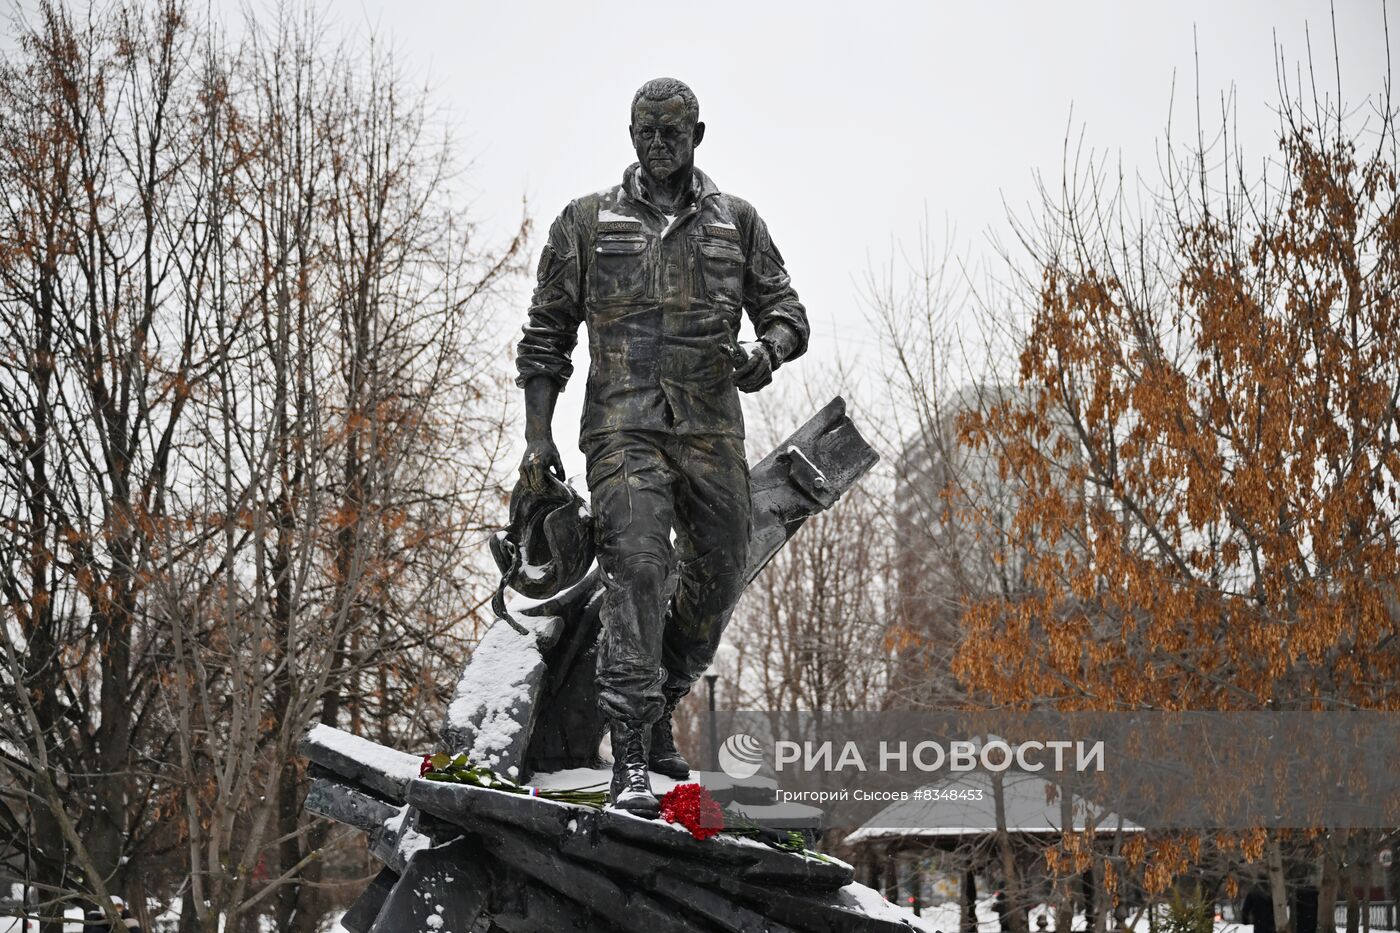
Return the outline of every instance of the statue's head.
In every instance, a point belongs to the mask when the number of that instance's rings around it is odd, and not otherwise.
[[[695,94],[687,85],[673,78],[656,78],[645,83],[634,95],[629,129],[638,160],[643,171],[654,180],[661,181],[681,171],[688,177],[694,165],[694,151],[703,139],[705,126],[699,119],[699,107]]]

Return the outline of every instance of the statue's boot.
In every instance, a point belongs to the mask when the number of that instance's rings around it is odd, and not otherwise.
[[[651,770],[675,780],[682,780],[690,776],[690,765],[678,750],[674,739],[672,714],[681,697],[667,698],[661,718],[651,728],[649,754],[649,766]]]
[[[610,806],[647,818],[657,818],[660,811],[659,801],[651,790],[648,766],[648,749],[650,729],[646,723],[632,720],[613,720],[610,725],[611,741],[614,761],[610,793]]]

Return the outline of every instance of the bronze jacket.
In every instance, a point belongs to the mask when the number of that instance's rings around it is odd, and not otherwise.
[[[741,309],[749,314],[757,334],[774,352],[775,365],[804,353],[809,333],[807,318],[764,222],[748,202],[722,192],[697,168],[686,204],[671,222],[644,194],[634,162],[618,186],[573,200],[553,223],[541,255],[533,297],[517,355],[518,385],[542,373],[563,387],[572,372],[570,357],[581,321],[587,323],[590,363],[580,437],[581,445],[619,429],[659,430],[672,433],[744,436],[743,420],[729,352],[739,330]]]

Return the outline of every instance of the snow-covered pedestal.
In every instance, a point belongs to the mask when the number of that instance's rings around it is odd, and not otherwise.
[[[417,779],[412,758],[327,727],[317,727],[302,743],[317,779],[306,804],[313,812],[365,830],[385,868],[340,922],[353,933],[585,931],[600,933],[690,933],[713,930],[789,933],[910,933],[913,917],[885,902],[877,893],[854,883],[851,866],[834,859],[789,853],[748,839],[724,835],[700,841],[680,827],[627,814],[470,786]],[[573,786],[592,774],[540,775],[545,786]],[[738,795],[764,789],[761,781]]]

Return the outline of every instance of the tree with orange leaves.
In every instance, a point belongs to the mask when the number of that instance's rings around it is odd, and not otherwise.
[[[1304,99],[1283,83],[1277,158],[1260,177],[1248,175],[1239,153],[1170,147],[1164,190],[1141,213],[1095,167],[1073,172],[1021,238],[1034,257],[1033,308],[1019,351],[1019,385],[961,419],[961,442],[996,455],[999,480],[1015,483],[1019,502],[1006,543],[1026,556],[1019,588],[970,602],[954,670],[972,691],[1005,703],[1099,710],[1394,710],[1400,708],[1400,644],[1395,582],[1400,568],[1400,185],[1394,110],[1387,94],[1359,123],[1336,99]],[[1330,918],[1343,837],[1322,845],[1322,917]],[[1275,914],[1283,913],[1275,857]]]

